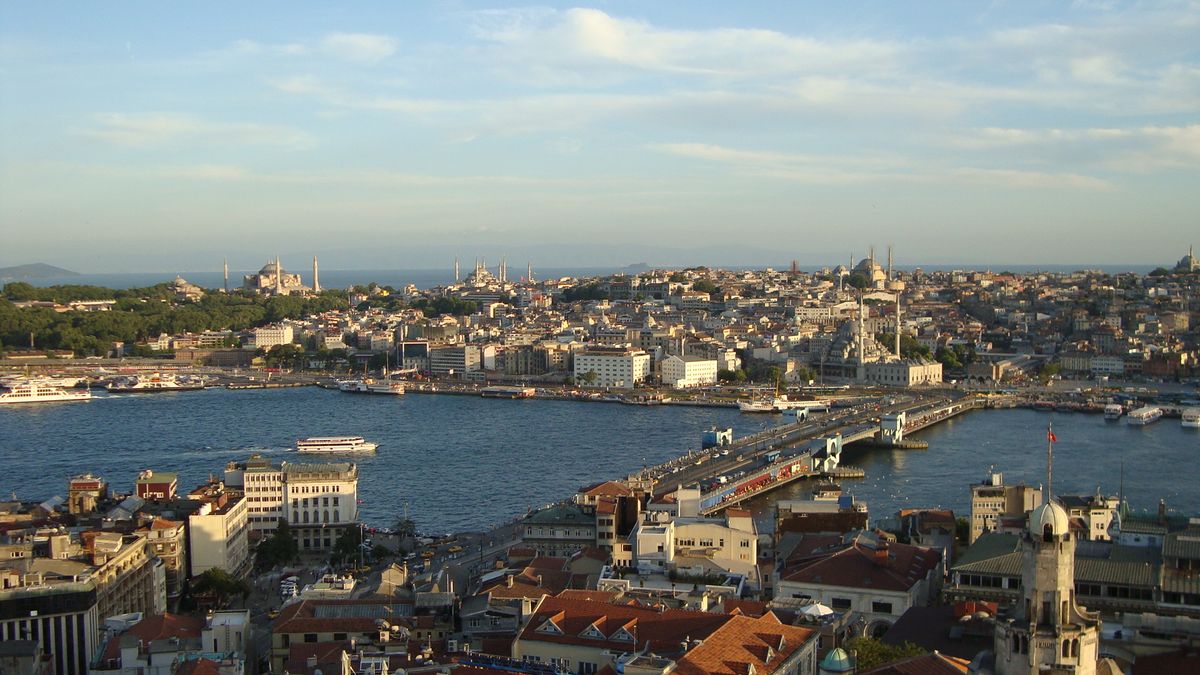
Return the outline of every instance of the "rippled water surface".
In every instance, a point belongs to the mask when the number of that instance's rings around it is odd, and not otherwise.
[[[402,398],[352,396],[315,388],[195,392],[104,397],[85,403],[0,407],[0,494],[35,500],[64,494],[68,476],[88,471],[104,476],[118,489],[130,490],[139,469],[179,471],[181,492],[194,486],[229,462],[256,452],[294,461],[303,458],[290,450],[298,437],[358,433],[380,444],[378,455],[358,457],[365,520],[385,525],[407,509],[422,528],[433,530],[475,529],[513,518],[530,508],[565,497],[582,485],[627,474],[647,463],[656,464],[698,445],[701,432],[712,425],[732,426],[739,436],[783,420],[743,415],[734,410],[543,401],[516,401],[410,394]],[[1014,410],[975,412],[923,433],[931,449],[919,451],[848,450],[847,460],[866,469],[867,479],[846,482],[846,487],[869,504],[873,518],[888,515],[902,505],[947,507],[966,512],[969,483],[980,480],[992,464],[1011,481],[1044,481],[1046,413]],[[1093,492],[1099,484],[1108,494],[1117,492],[1122,459],[1125,465],[1125,489],[1135,506],[1153,507],[1162,496],[1173,509],[1200,513],[1200,433],[1165,419],[1147,428],[1134,428],[1096,416],[1054,414],[1056,436],[1055,491]],[[777,494],[794,498],[806,492],[809,484],[799,483]],[[765,517],[774,499],[763,498],[751,505]]]

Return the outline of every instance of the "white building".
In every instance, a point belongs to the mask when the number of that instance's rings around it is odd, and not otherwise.
[[[691,356],[681,356],[673,355],[666,358],[662,363],[662,383],[673,388],[683,388],[709,385],[717,383],[718,362],[714,359]]]
[[[696,575],[725,572],[742,575],[753,585],[758,585],[759,579],[757,563],[757,530],[748,512],[730,508],[725,513],[725,520],[709,518],[671,515],[649,512],[645,514],[645,519],[635,527],[629,538],[633,548],[634,564],[642,574],[663,573],[673,570]]]
[[[591,386],[631,389],[645,381],[650,375],[650,355],[643,350],[624,347],[593,347],[575,356],[574,361],[574,376],[577,382]]]
[[[275,325],[259,327],[252,330],[250,334],[250,339],[245,348],[254,349],[269,349],[274,346],[291,344],[294,340],[294,331],[292,325],[288,324]]]
[[[936,384],[942,383],[942,364],[938,362],[921,360],[897,360],[897,361],[869,363],[865,364],[866,380],[883,385],[905,387]]]
[[[278,526],[280,520],[286,520],[302,550],[328,550],[345,529],[358,526],[357,507],[358,466],[351,462],[309,463],[276,462],[255,455],[245,462],[232,462],[226,466],[225,475],[226,484],[244,489],[248,503],[250,527],[264,536],[269,536]]]
[[[223,484],[217,483],[203,486],[189,493],[189,499],[204,502],[199,510],[188,518],[189,536],[188,549],[191,560],[191,574],[196,577],[211,568],[220,568],[235,576],[243,576],[249,572],[249,529],[247,501],[241,492],[225,489]]]
[[[468,373],[477,372],[481,369],[482,356],[480,349],[477,345],[453,345],[429,348],[429,369],[432,374],[462,376]]]

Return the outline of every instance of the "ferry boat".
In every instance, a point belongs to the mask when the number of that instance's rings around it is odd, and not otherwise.
[[[342,380],[337,382],[339,391],[347,393],[377,394],[399,396],[405,393],[404,382],[390,380],[378,381],[371,379],[356,379],[354,380]]]
[[[805,408],[813,402],[809,401],[791,401],[784,397],[776,397],[770,400],[750,401],[739,401],[738,405],[741,412],[746,413],[782,413],[786,411],[795,410]]]
[[[1182,415],[1181,426],[1188,428],[1200,428],[1200,408],[1193,407],[1184,409]]]
[[[47,402],[80,401],[92,399],[91,391],[87,389],[80,390],[66,389],[49,382],[36,380],[22,380],[0,383],[0,404],[42,403]]]
[[[1131,425],[1139,425],[1137,426],[1147,425],[1156,421],[1161,418],[1163,413],[1162,409],[1154,406],[1146,406],[1130,412],[1127,416],[1127,423]]]
[[[112,393],[148,393],[201,390],[205,388],[206,384],[202,378],[185,375],[177,376],[171,373],[150,373],[118,377],[109,383],[105,388]]]
[[[366,453],[375,452],[378,446],[376,443],[368,442],[361,436],[338,436],[336,437],[312,437],[298,440],[296,446],[297,452],[304,453],[319,453],[330,454],[353,453]]]
[[[1104,416],[1106,420],[1117,420],[1124,414],[1124,410],[1122,406],[1114,403],[1106,405],[1104,409]]]

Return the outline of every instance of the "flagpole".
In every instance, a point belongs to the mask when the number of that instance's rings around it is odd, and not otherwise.
[[[1053,445],[1055,437],[1052,431],[1052,421],[1048,425],[1047,439],[1048,443],[1047,483],[1046,503],[1049,504],[1051,499],[1052,491],[1053,459]]]

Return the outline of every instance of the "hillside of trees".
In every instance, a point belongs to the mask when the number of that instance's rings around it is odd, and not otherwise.
[[[104,355],[115,340],[129,344],[165,333],[200,332],[207,330],[241,330],[287,318],[297,318],[345,306],[346,300],[342,291],[329,291],[314,297],[281,296],[269,298],[239,294],[209,293],[200,301],[181,303],[173,300],[169,285],[162,284],[146,288],[117,290],[91,286],[68,285],[37,288],[21,281],[4,285],[0,305],[0,351],[31,348],[42,349],[70,349],[80,356]],[[116,299],[117,303],[111,312],[57,312],[50,308],[17,308],[12,302],[36,300],[64,303],[76,300]]]

